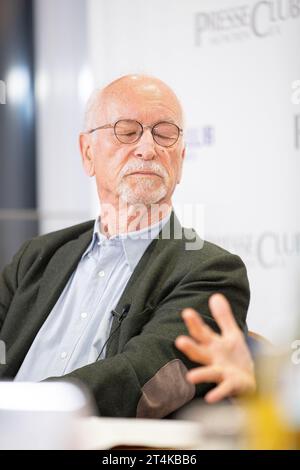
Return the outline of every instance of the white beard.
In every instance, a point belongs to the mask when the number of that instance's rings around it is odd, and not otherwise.
[[[148,176],[142,177],[143,176],[136,177],[130,176],[122,179],[122,180],[118,187],[118,193],[122,201],[123,201],[130,205],[140,204],[149,205],[157,203],[165,197],[167,193],[167,187],[164,181],[162,180],[158,187],[156,177],[154,181],[153,178]],[[130,182],[127,178],[135,178],[135,182]]]

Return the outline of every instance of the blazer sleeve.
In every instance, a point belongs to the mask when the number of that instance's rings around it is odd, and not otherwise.
[[[163,418],[190,401],[195,396],[203,396],[213,384],[201,384],[196,386],[187,382],[184,377],[188,369],[195,366],[174,346],[174,341],[179,334],[188,334],[180,315],[183,308],[194,307],[216,331],[217,327],[208,308],[208,299],[213,292],[221,292],[228,298],[239,326],[245,328],[246,315],[249,302],[249,286],[245,267],[238,256],[222,252],[191,269],[171,292],[153,311],[149,319],[141,329],[140,334],[131,337],[124,345],[119,353],[113,356],[80,368],[60,378],[50,378],[50,380],[71,379],[80,381],[87,386],[94,396],[100,415],[118,417]]]

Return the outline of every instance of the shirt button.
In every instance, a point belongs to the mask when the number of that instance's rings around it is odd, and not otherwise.
[[[82,312],[84,313],[80,313],[82,314],[80,315],[82,319],[88,318],[87,317],[87,313],[86,312]]]
[[[66,351],[62,352],[60,356],[62,358],[60,359],[65,359],[67,357],[67,353],[65,352]]]
[[[105,272],[104,271],[100,271],[98,274],[99,277],[101,278],[105,276]]]

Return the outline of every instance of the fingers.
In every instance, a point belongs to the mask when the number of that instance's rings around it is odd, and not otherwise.
[[[236,331],[240,331],[235,320],[229,303],[223,294],[215,294],[210,297],[209,302],[209,306],[213,316],[221,330],[222,334],[226,335],[230,333],[231,334]]]
[[[210,355],[207,350],[207,348],[196,343],[193,339],[186,336],[179,336],[175,341],[176,347],[186,355],[191,361],[206,364],[210,363]]]
[[[256,383],[254,374],[237,368],[233,371],[232,369],[230,376],[223,380],[222,376],[219,385],[212,390],[206,394],[205,399],[208,403],[214,403],[220,400],[230,396],[239,396],[254,393],[256,389]]]
[[[233,390],[232,384],[229,380],[221,382],[217,387],[216,387],[207,393],[204,398],[209,403],[214,403],[219,401],[231,395]]]
[[[214,333],[209,326],[205,324],[200,315],[194,310],[189,308],[183,310],[182,317],[190,334],[197,342],[206,343],[210,342],[214,338]]]
[[[223,377],[223,375],[221,369],[217,367],[212,366],[208,366],[206,367],[201,367],[190,370],[186,375],[186,379],[190,382],[195,384],[199,383],[208,382],[213,382],[218,383],[222,381]]]

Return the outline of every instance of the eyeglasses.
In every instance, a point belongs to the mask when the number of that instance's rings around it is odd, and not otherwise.
[[[125,120],[121,119],[114,124],[108,124],[94,128],[88,131],[89,134],[101,129],[114,128],[114,133],[119,142],[126,144],[132,144],[138,141],[141,137],[145,129],[150,129],[154,140],[158,144],[164,147],[171,147],[178,141],[179,137],[183,132],[183,130],[173,123],[163,121],[157,123],[152,126],[143,126],[140,122],[133,120]]]

